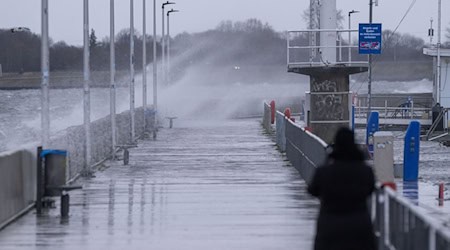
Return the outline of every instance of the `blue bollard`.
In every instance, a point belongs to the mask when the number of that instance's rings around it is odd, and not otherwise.
[[[367,126],[366,131],[366,143],[368,150],[372,157],[374,149],[373,144],[373,137],[375,133],[375,132],[379,131],[379,113],[377,112],[371,112],[370,116],[369,117]]]
[[[404,150],[404,164],[403,175],[404,181],[418,181],[419,160],[420,140],[420,123],[417,121],[411,121],[406,133],[405,137]]]
[[[413,204],[418,205],[419,201],[419,189],[418,182],[416,181],[404,181],[403,184],[403,196],[411,201]]]

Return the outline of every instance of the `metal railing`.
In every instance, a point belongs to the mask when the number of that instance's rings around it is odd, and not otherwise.
[[[380,107],[371,107],[371,111],[377,111],[380,115],[380,119],[431,119],[431,108],[426,108],[416,107],[412,106],[398,107],[386,107],[388,106]],[[355,118],[367,118],[367,112],[368,108],[357,105],[355,108]]]
[[[315,30],[310,30],[288,31],[287,34],[287,64],[289,68],[294,67],[323,66],[336,64],[348,66],[367,66],[368,64],[367,57],[358,55],[358,46],[352,44],[352,42],[348,40],[345,41],[343,37],[347,35],[351,41],[352,34],[359,32],[358,30],[348,29],[335,30],[317,29]],[[325,33],[335,35],[336,33],[336,45],[332,46],[320,46],[320,34]],[[326,50],[335,49],[336,51],[336,58],[331,58],[332,61],[322,58],[322,51]]]
[[[407,199],[397,194],[389,187],[384,189],[378,189],[374,195],[372,209],[374,220],[374,226],[376,235],[378,236],[380,249],[411,250],[437,250],[450,249],[450,236],[449,229],[445,227],[442,223],[429,216],[422,210],[413,204]]]
[[[380,250],[450,250],[450,229],[444,225],[445,221],[440,221],[432,217],[422,208],[415,205],[409,200],[396,193],[391,188],[378,188],[372,197],[372,202],[371,211],[375,233],[378,239],[378,245]],[[305,181],[309,184],[316,168],[325,162],[327,155],[326,150],[327,144],[317,137],[286,118],[281,112],[277,112],[277,144],[281,143],[284,136],[286,149],[286,154],[290,162],[300,173]],[[283,134],[282,126],[286,127]]]

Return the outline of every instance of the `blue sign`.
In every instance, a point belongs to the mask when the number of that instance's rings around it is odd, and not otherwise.
[[[382,40],[382,24],[359,24],[359,54],[381,54]]]

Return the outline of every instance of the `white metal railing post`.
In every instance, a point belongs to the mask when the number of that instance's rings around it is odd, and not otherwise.
[[[342,62],[342,39],[341,32],[337,32],[337,36],[339,41],[339,62]]]
[[[358,100],[358,117],[361,118],[361,100]]]
[[[414,102],[415,101],[411,100],[411,119],[414,119]]]
[[[429,242],[428,249],[431,250],[436,250],[436,229],[432,227],[429,228],[429,233],[428,238],[429,236]]]
[[[134,0],[130,0],[130,87],[129,85],[130,91],[130,143],[133,143],[135,139],[135,72],[134,61],[135,57],[134,42]]]
[[[388,107],[388,102],[389,101],[385,100],[385,124],[387,121]]]
[[[389,207],[389,196],[388,191],[387,193],[385,189],[384,196],[384,236],[384,240],[385,247],[389,247],[390,245],[390,239],[389,234],[390,236],[389,218],[390,214]]]
[[[287,49],[287,65],[291,64],[290,63],[290,32],[288,31],[286,31],[286,35]]]
[[[91,158],[91,146],[90,123],[90,68],[90,54],[89,31],[89,0],[84,0],[83,30],[84,38],[84,54],[83,58],[84,63],[83,67],[84,73],[84,89],[83,93],[84,107],[84,135],[85,139],[84,146],[84,170],[83,168],[84,175],[90,175],[91,169],[90,170]]]
[[[116,97],[115,74],[115,45],[114,22],[114,0],[110,0],[110,112],[111,122],[112,154],[112,158],[115,159],[115,155],[116,139],[117,141],[116,134]]]
[[[41,92],[42,92],[41,99],[41,121],[42,145],[45,149],[49,144],[50,135],[49,100],[49,40],[48,25],[49,11],[48,0],[42,0],[41,13],[41,22],[42,27],[41,36],[42,36],[41,40],[41,71],[42,75]]]

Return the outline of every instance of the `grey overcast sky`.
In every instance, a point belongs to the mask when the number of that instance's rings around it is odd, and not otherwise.
[[[294,30],[306,28],[301,16],[303,12],[309,5],[309,0],[173,0],[178,3],[173,7],[182,11],[173,15],[171,19],[171,33],[176,34],[184,31],[191,32],[197,32],[215,28],[220,21],[225,20],[241,21],[250,18],[257,18],[272,25],[276,31]],[[50,35],[54,41],[63,40],[70,44],[82,45],[82,12],[83,0],[49,0],[50,10]],[[0,28],[7,28],[19,26],[29,27],[34,33],[40,33],[40,16],[41,0],[0,0]],[[437,31],[437,18],[438,0],[417,0],[413,8],[399,28],[399,32],[412,34],[428,41],[427,34],[431,16],[435,20],[434,26]],[[379,0],[379,6],[374,8],[374,22],[382,22],[384,29],[394,29],[397,25],[413,0]],[[90,0],[90,14],[91,28],[94,28],[100,39],[109,35],[109,0]],[[342,9],[346,17],[348,12],[353,9],[361,11],[361,13],[352,15],[352,26],[356,27],[359,22],[368,22],[369,0],[337,0],[338,9]],[[116,32],[129,26],[129,0],[115,0],[116,6]],[[142,0],[135,0],[135,28],[141,31],[142,27]],[[442,0],[443,13],[442,30],[450,26],[450,1]],[[148,33],[152,35],[152,16],[153,0],[147,0],[148,25]],[[161,34],[161,3],[166,1],[157,0],[157,22],[158,34]],[[347,19],[344,24],[347,26]]]

